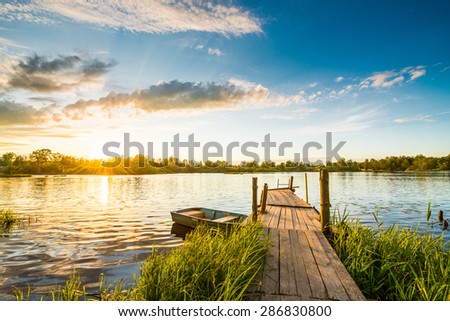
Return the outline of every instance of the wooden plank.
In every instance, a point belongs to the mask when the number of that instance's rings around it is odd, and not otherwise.
[[[193,217],[197,217],[201,218],[205,217],[204,213],[202,211],[198,210],[191,210],[193,211],[179,212],[180,214],[189,216]]]
[[[279,273],[280,269],[279,262],[279,235],[276,230],[273,231],[269,228],[269,242],[270,242],[266,256],[264,267],[263,277],[261,286],[261,290],[263,294],[279,294]]]
[[[232,221],[240,218],[238,216],[228,215],[230,216],[225,216],[214,220],[214,222],[225,222]]]
[[[321,243],[318,238],[318,234],[322,235],[321,232],[305,231],[308,241],[310,245],[324,284],[327,290],[329,298],[335,300],[348,300],[350,299],[345,290],[342,284],[340,283],[339,278],[334,269],[331,261],[326,254]]]
[[[262,294],[261,299],[261,301],[281,301],[281,299],[280,295],[274,295],[266,294]]]
[[[298,236],[297,231],[293,230],[289,230],[292,251],[292,255],[294,267],[294,277],[296,285],[297,291],[297,295],[301,297],[303,300],[307,300],[312,297],[312,294],[305,265],[304,258],[306,254],[304,252],[305,250],[300,244]]]
[[[289,230],[283,229],[279,230],[280,238],[280,294],[287,295],[296,295],[297,293],[296,284],[293,279],[295,278],[294,266],[293,261],[293,256],[289,234]]]
[[[287,229],[292,229],[294,228],[293,215],[293,211],[295,211],[295,208],[285,208],[285,224],[284,228]]]
[[[364,296],[356,283],[352,278],[342,262],[339,258],[330,244],[326,238],[323,234],[318,234],[319,241],[320,241],[327,255],[332,263],[334,269],[341,283],[344,287],[351,301],[352,300],[361,301],[366,300]]]
[[[321,230],[321,226],[316,217],[313,217],[313,214],[316,212],[312,209],[306,209],[302,210],[302,217],[305,224],[307,230],[311,230],[316,231]]]
[[[302,254],[305,268],[308,279],[310,285],[311,295],[312,298],[322,299],[326,299],[328,298],[325,286],[315,260],[307,238],[304,231],[297,231],[299,246],[302,250]],[[300,293],[299,294],[303,297],[303,294]]]
[[[269,228],[274,229],[278,228],[279,227],[279,223],[280,221],[282,208],[280,207],[273,207],[274,215],[270,223]]]
[[[281,206],[296,207],[304,207],[309,208],[312,206],[306,202],[293,193],[290,189],[281,189],[279,190],[269,190],[268,195],[268,199],[267,201],[269,205]]]
[[[303,218],[301,216],[303,212],[303,210],[301,209],[295,208],[293,214],[294,225],[294,229],[301,230],[307,229],[307,227],[305,223]]]

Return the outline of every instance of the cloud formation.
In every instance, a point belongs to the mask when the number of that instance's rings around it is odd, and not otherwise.
[[[208,55],[212,55],[221,56],[223,55],[223,53],[220,49],[216,48],[208,48]]]
[[[35,54],[18,61],[12,66],[3,67],[2,69],[6,70],[5,74],[2,80],[4,89],[23,89],[35,92],[46,93],[67,91],[85,85],[96,83],[102,80],[102,78],[115,64],[115,62],[104,62],[97,59],[87,59],[76,55],[66,56],[62,56],[52,59]]]
[[[26,105],[6,100],[0,100],[0,126],[17,125],[29,125],[38,124],[44,121],[46,121],[52,117],[51,109],[49,108],[37,109],[31,106]]]
[[[424,66],[418,66],[414,67],[407,67],[399,71],[390,71],[378,72],[360,82],[358,86],[360,89],[375,88],[377,89],[394,87],[392,86],[396,85],[400,85],[406,82],[411,82],[425,75],[426,74],[426,70]]]
[[[394,122],[399,123],[419,122],[432,122],[431,115],[418,115],[414,117],[412,117],[398,118],[394,120]]]
[[[131,93],[120,93],[110,92],[108,95],[97,100],[87,100],[80,99],[76,103],[66,106],[63,111],[65,115],[75,120],[81,119],[88,115],[91,108],[99,108],[104,111],[121,108],[130,107],[134,109],[150,113],[158,111],[177,110],[210,109],[232,109],[239,108],[242,103],[251,104],[251,102],[266,100],[269,94],[269,90],[261,85],[251,85],[246,82],[246,86],[234,84],[229,82],[224,84],[216,83],[211,83],[203,84],[200,82],[181,82],[177,80],[169,82],[161,82],[146,89],[135,90]]]
[[[228,36],[232,35],[237,36],[252,33],[258,33],[262,32],[260,21],[249,12],[231,4],[221,4],[214,1],[186,0],[179,1],[171,0],[166,1],[156,0],[127,1],[117,0],[99,0],[95,1],[81,0],[61,0],[57,1],[47,0],[29,0],[27,4],[12,2],[4,4],[0,10],[0,15],[10,20],[23,20],[38,23],[54,23],[56,19],[61,17],[76,21],[114,29],[124,29],[135,32],[160,33],[194,31],[213,32]]]

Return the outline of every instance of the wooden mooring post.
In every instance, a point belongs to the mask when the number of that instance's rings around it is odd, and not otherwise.
[[[257,191],[258,187],[257,182],[257,177],[253,177],[252,180],[252,208],[251,219],[254,223],[257,219],[257,208],[258,210],[257,201]]]
[[[294,178],[292,175],[289,180],[289,183],[288,188],[291,190],[293,190],[293,184]]]
[[[261,203],[260,212],[261,214],[266,213],[267,198],[268,192],[268,185],[269,184],[265,183],[261,194]]]
[[[329,185],[329,175],[328,170],[324,169],[320,173],[320,218],[322,231],[325,235],[329,235],[331,231],[330,220],[330,208]]]
[[[310,204],[309,203],[309,199],[308,188],[308,183],[307,174],[305,171],[304,176],[305,192],[305,199],[306,203]]]

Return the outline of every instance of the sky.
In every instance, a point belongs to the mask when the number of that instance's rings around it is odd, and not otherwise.
[[[2,1],[0,5],[0,153],[13,152],[24,155],[41,148],[79,157],[98,158],[105,157],[103,146],[109,142],[119,142],[121,147],[112,150],[122,154],[127,132],[131,141],[141,143],[148,154],[148,142],[153,143],[153,157],[162,157],[163,142],[172,143],[176,134],[184,142],[192,133],[200,146],[195,149],[195,160],[204,158],[203,147],[210,142],[218,142],[225,149],[231,143],[258,143],[248,150],[263,156],[262,142],[268,133],[276,146],[270,149],[273,162],[292,159],[295,153],[304,154],[304,146],[311,142],[320,143],[309,150],[310,160],[326,158],[326,132],[332,132],[331,148],[345,141],[337,153],[346,159],[360,160],[405,155],[446,156],[450,150],[450,1],[423,1],[333,1],[311,0],[281,1],[202,1],[38,0]],[[232,161],[248,160],[237,148]],[[278,148],[284,142],[293,144],[282,154]],[[187,158],[187,148],[181,148],[180,157]]]

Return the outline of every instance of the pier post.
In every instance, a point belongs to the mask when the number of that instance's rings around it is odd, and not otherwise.
[[[258,187],[257,182],[257,177],[253,177],[252,180],[252,209],[251,218],[252,222],[255,222],[257,219],[257,191]]]
[[[322,231],[325,235],[329,235],[331,230],[330,221],[330,208],[329,185],[329,175],[328,170],[324,169],[320,173],[320,218]]]
[[[262,191],[261,208],[260,212],[263,213],[267,212],[266,211],[267,200],[268,190],[268,185],[269,184],[265,183]]]
[[[293,190],[293,184],[294,178],[295,177],[291,176],[289,182],[289,189],[292,190]]]
[[[438,217],[439,223],[443,223],[444,219],[443,211],[441,210],[439,210],[438,213]]]
[[[308,189],[308,183],[307,174],[305,171],[304,176],[305,192],[305,199],[306,203],[310,204],[309,203],[309,199],[308,201],[309,198]]]

